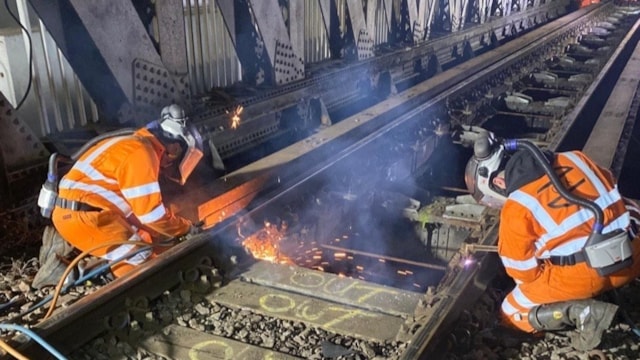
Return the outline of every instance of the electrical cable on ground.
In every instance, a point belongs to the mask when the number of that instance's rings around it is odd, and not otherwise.
[[[59,360],[65,360],[68,359],[49,344],[41,337],[31,330],[22,326],[11,324],[0,324],[0,329],[18,331],[23,333],[35,341],[44,348],[56,358]]]
[[[46,305],[53,299],[54,295],[56,296],[56,302],[59,295],[66,292],[71,287],[79,285],[88,280],[104,272],[114,265],[131,257],[153,246],[172,246],[168,244],[151,244],[143,242],[125,241],[121,242],[115,242],[115,244],[122,244],[145,245],[135,251],[101,265],[97,267],[72,283],[65,286],[59,291],[48,295],[37,303],[15,316],[8,320],[9,323],[23,317],[32,312]],[[70,270],[64,273],[68,274],[61,278],[66,279],[71,268],[66,268]],[[113,244],[105,244],[102,246],[110,246]],[[94,249],[89,250],[94,252]]]
[[[54,295],[50,295],[26,311],[13,318],[12,320],[23,316],[45,305],[50,301],[53,300],[48,312],[43,319],[48,318],[52,313],[58,298],[60,294],[72,286],[75,286],[103,272],[114,265],[154,246],[170,246],[165,244],[150,244],[139,241],[119,241],[100,245],[79,255],[69,264],[55,290]],[[135,251],[100,266],[63,288],[64,280],[77,263],[93,251],[106,246],[115,246],[124,244],[138,245],[143,246]],[[0,323],[0,329],[15,330],[24,332],[46,349],[57,358],[63,360],[67,359],[34,333],[17,325],[12,324]],[[0,339],[0,348],[19,360],[29,360],[24,356],[5,342]]]
[[[2,340],[0,340],[0,348],[2,349],[15,358],[19,360],[29,360],[29,359],[20,353],[18,351]]]
[[[60,295],[66,279],[69,274],[78,263],[81,260],[87,256],[92,252],[105,247],[123,245],[132,245],[143,246],[143,248],[139,249],[134,253],[130,253],[123,257],[120,261],[130,257],[144,250],[146,250],[154,246],[163,246],[163,244],[152,244],[141,241],[114,241],[97,246],[88,250],[84,251],[79,255],[68,265],[55,288],[54,294],[48,311],[43,319],[49,318],[53,312],[57,301]]]

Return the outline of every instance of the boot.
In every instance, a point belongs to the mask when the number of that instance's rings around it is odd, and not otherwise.
[[[39,257],[40,268],[34,278],[31,285],[33,288],[40,289],[47,286],[55,286],[65,271],[68,264],[66,257],[70,255],[74,248],[62,238],[53,226],[47,226],[44,230],[42,239],[43,243],[40,250]],[[75,274],[71,271],[64,284],[75,281]]]
[[[530,323],[535,329],[540,331],[551,330],[562,330],[575,328],[575,331],[570,334],[572,345],[575,349],[583,351],[591,350],[599,345],[603,331],[609,327],[618,309],[617,305],[590,299],[586,299],[548,304],[537,306],[530,310],[528,319]]]

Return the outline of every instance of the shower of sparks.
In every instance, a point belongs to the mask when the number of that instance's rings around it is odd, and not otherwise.
[[[328,243],[319,242],[313,238],[305,237],[301,239],[299,233],[291,231],[289,224],[285,221],[278,221],[274,223],[265,220],[264,226],[251,235],[247,236],[241,235],[243,245],[255,258],[281,264],[296,265],[319,271],[335,273],[339,278],[345,278],[394,284],[403,284],[419,291],[427,287],[420,282],[413,271],[405,267],[397,268],[394,260],[388,261],[374,253],[354,254],[357,250],[348,248],[351,238],[348,234],[335,237]],[[393,272],[388,272],[387,264],[394,267]],[[344,248],[334,245],[347,243]],[[363,266],[370,263],[374,262],[373,266]]]
[[[293,263],[289,257],[281,253],[279,245],[284,236],[284,230],[286,230],[286,226],[281,226],[279,227],[266,221],[263,229],[252,235],[244,239],[242,243],[245,248],[256,258],[276,263],[291,264]]]

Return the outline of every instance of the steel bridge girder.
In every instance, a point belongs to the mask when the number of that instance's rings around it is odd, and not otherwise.
[[[373,40],[369,31],[363,9],[362,0],[347,0],[347,5],[352,28],[352,30],[356,46],[357,56],[358,60],[366,59],[374,56],[373,49]]]
[[[248,3],[253,12],[257,27],[262,39],[274,73],[274,80],[277,85],[285,84],[305,78],[304,63],[301,54],[299,34],[295,35],[296,43],[293,44],[289,32],[282,15],[278,0],[249,0]],[[302,8],[304,4],[296,3],[294,7],[297,14],[303,14]],[[296,22],[296,28],[300,25]]]
[[[58,46],[69,61],[77,75],[100,109],[111,121],[118,119],[121,123],[132,120],[138,123],[146,121],[145,116],[156,116],[159,109],[171,100],[183,104],[187,89],[186,84],[176,81],[165,67],[132,2],[128,0],[96,1],[68,0],[30,0],[31,4],[47,27]]]

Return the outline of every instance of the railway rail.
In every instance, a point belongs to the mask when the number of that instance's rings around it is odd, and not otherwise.
[[[450,342],[454,321],[477,301],[495,274],[498,261],[492,254],[476,253],[471,256],[464,250],[470,242],[481,247],[496,244],[497,212],[469,202],[460,190],[464,163],[470,155],[462,129],[478,125],[501,136],[527,137],[553,150],[581,145],[573,134],[576,128],[592,127],[597,120],[596,105],[634,51],[639,35],[636,13],[604,3],[571,13],[500,47],[469,60],[330,127],[318,131],[315,135],[214,181],[201,184],[178,196],[178,204],[201,204],[194,216],[205,221],[210,230],[175,246],[129,275],[76,299],[67,294],[68,306],[59,307],[50,317],[32,328],[61,352],[77,358],[96,356],[90,349],[101,348],[110,356],[137,357],[141,348],[147,358],[389,358],[412,359],[440,354]],[[26,355],[43,358],[43,350],[19,334],[10,342]],[[634,107],[629,105],[625,119],[631,117]]]

